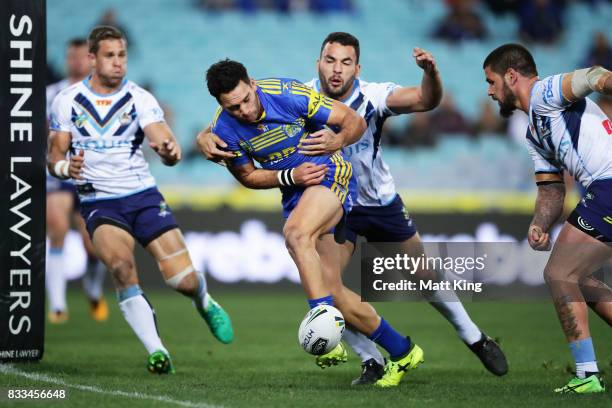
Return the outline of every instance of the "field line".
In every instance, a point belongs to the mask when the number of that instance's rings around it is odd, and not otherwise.
[[[10,364],[0,364],[0,374],[8,374],[23,377],[31,380],[53,384],[76,389],[83,391],[106,395],[117,396],[136,399],[157,401],[192,408],[219,408],[219,406],[182,400],[178,400],[162,395],[153,395],[136,392],[130,392],[119,390],[107,390],[99,387],[87,385],[69,383],[59,378],[40,373],[23,371]]]

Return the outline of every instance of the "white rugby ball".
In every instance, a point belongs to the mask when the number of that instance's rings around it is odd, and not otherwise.
[[[340,343],[345,327],[345,322],[343,316],[339,310],[332,306],[326,305],[318,305],[307,313],[300,325],[298,333],[298,340],[302,348],[307,352],[314,355],[322,355],[328,353]]]

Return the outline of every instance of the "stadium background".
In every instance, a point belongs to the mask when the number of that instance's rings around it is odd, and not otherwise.
[[[93,25],[108,20],[126,31],[129,41],[128,78],[151,89],[163,106],[186,156],[178,167],[165,168],[154,154],[149,154],[152,171],[185,232],[197,266],[206,271],[214,280],[227,283],[298,281],[297,273],[278,234],[282,226],[278,191],[250,191],[239,186],[225,169],[205,160],[193,149],[196,132],[210,121],[217,104],[208,94],[203,78],[206,67],[226,56],[244,62],[253,78],[280,76],[306,81],[316,75],[315,63],[323,38],[331,31],[349,31],[361,40],[362,78],[376,82],[392,81],[405,85],[419,85],[422,72],[414,63],[410,52],[415,45],[426,48],[435,55],[445,88],[445,101],[432,113],[402,116],[388,120],[383,139],[384,158],[391,168],[398,188],[425,239],[499,241],[510,239],[523,240],[532,213],[535,194],[531,161],[522,145],[526,119],[521,112],[508,121],[500,120],[495,103],[487,99],[481,63],[490,50],[503,42],[526,40],[536,59],[541,77],[592,64],[594,54],[604,66],[612,61],[610,45],[603,43],[603,52],[593,52],[596,36],[612,37],[607,25],[612,17],[612,5],[605,1],[543,1],[543,11],[534,11],[532,1],[492,1],[358,0],[308,1],[154,0],[125,2],[118,0],[95,1],[85,7],[80,0],[48,1],[48,54],[50,78],[62,74],[65,45],[70,38],[86,35]],[[67,248],[75,262],[67,266],[69,274],[78,274],[86,261],[76,236],[72,236]],[[151,271],[156,265],[140,250],[138,260],[141,271]],[[163,284],[157,273],[142,273],[145,283]],[[576,191],[567,198],[569,210],[580,196]],[[352,286],[357,283],[358,273],[347,273],[346,278]],[[610,100],[600,99],[601,106],[610,111]],[[532,30],[533,26],[544,26],[544,30]],[[359,269],[354,261],[349,270]]]

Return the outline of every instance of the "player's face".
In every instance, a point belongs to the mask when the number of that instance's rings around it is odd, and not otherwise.
[[[485,69],[486,82],[489,84],[487,94],[494,100],[498,102],[500,113],[503,117],[508,117],[512,115],[513,111],[517,109],[516,103],[517,99],[515,95],[506,83],[502,75],[495,73],[487,66]]]
[[[357,62],[357,58],[354,46],[346,46],[332,42],[325,45],[320,57],[317,61],[317,66],[322,93],[334,99],[343,99],[347,97],[351,91],[355,79],[359,74],[360,66]]]
[[[66,55],[66,65],[68,77],[78,80],[85,78],[91,72],[91,63],[88,57],[88,49],[86,44],[81,46],[72,46],[68,48]]]
[[[98,50],[96,54],[90,54],[93,64],[94,73],[98,76],[103,85],[112,88],[119,86],[126,74],[127,68],[127,51],[125,41],[118,39],[109,39],[100,41]]]
[[[252,80],[248,83],[242,81],[230,92],[221,94],[219,98],[219,102],[223,109],[224,109],[235,118],[244,122],[251,123],[256,122],[261,115],[261,105],[257,96],[256,89],[256,82]]]

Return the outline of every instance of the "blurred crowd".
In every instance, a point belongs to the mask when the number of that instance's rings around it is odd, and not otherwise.
[[[276,11],[282,13],[287,13],[306,10],[318,13],[345,12],[352,12],[354,8],[351,0],[196,0],[196,6],[204,10],[209,11],[239,10],[248,13],[264,10],[271,11]]]

